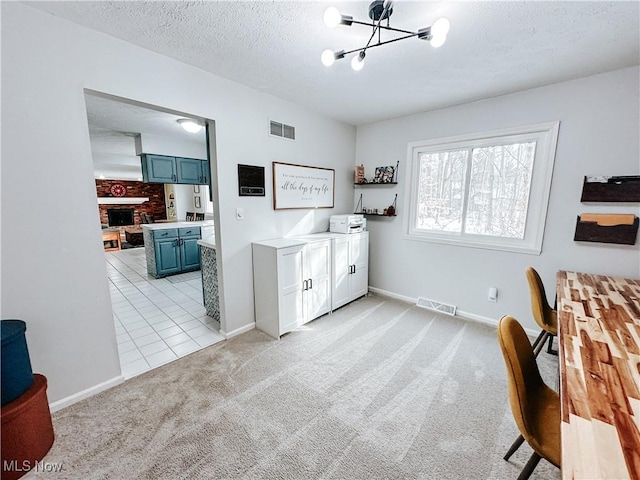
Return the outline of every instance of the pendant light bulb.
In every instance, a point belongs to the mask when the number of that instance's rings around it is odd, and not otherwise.
[[[321,58],[322,64],[328,67],[332,65],[335,61],[336,57],[333,51],[329,49],[326,50],[322,52]]]
[[[352,69],[355,71],[361,71],[364,66],[365,51],[363,49],[357,56],[353,57],[352,61],[351,62]]]
[[[441,17],[433,24],[431,28],[431,32],[433,36],[438,37],[442,36],[446,37],[450,29],[450,24],[449,20],[445,17]]]
[[[433,48],[438,48],[442,46],[446,41],[446,34],[444,35],[435,35],[431,38],[430,43]]]
[[[340,24],[342,19],[342,16],[336,7],[329,7],[325,12],[323,17],[325,25],[330,28],[334,28]]]

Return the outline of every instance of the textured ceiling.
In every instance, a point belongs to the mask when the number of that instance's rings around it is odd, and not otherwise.
[[[320,113],[356,125],[485,98],[633,65],[640,64],[640,2],[560,2],[556,1],[504,2],[415,2],[398,0],[395,5],[390,26],[414,31],[430,24],[442,15],[450,18],[451,26],[447,44],[435,50],[426,42],[414,38],[369,50],[363,71],[353,72],[347,60],[338,61],[328,69],[318,60],[323,49],[351,49],[364,46],[371,29],[361,26],[326,28],[322,20],[324,10],[331,5],[359,20],[367,20],[368,2],[271,2],[259,1],[247,2],[186,1],[172,2],[28,2],[29,5],[265,92],[310,108]]]
[[[148,134],[172,138],[183,143],[190,142],[204,144],[206,140],[204,130],[196,134],[186,132],[178,123],[177,119],[186,117],[123,102],[87,93],[85,97],[94,170],[94,175],[97,179],[101,175],[108,179],[136,180],[142,177],[140,158],[136,156],[134,136],[138,134]]]

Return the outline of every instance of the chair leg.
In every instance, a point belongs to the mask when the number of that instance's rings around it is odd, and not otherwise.
[[[545,330],[541,330],[540,334],[538,336],[534,342],[532,346],[532,349],[535,351],[536,348],[545,335]]]
[[[518,449],[523,443],[524,439],[522,435],[519,435],[518,437],[513,443],[506,454],[503,458],[503,459],[508,461],[509,459]]]
[[[554,336],[553,335],[549,335],[549,337],[547,349],[547,353],[550,354],[558,356],[558,350],[555,350],[552,348]]]
[[[519,475],[518,480],[526,480],[528,479],[539,462],[541,458],[541,456],[534,452],[529,459],[527,463]]]
[[[535,348],[534,351],[534,357],[537,357],[544,346],[547,336],[550,336],[550,334],[544,330],[543,330],[541,334],[542,338],[541,340]]]

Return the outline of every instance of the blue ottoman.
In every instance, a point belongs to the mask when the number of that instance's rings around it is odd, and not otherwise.
[[[0,363],[1,405],[3,406],[19,397],[30,388],[34,381],[34,379],[25,337],[26,325],[24,321],[20,320],[1,320],[0,325],[1,340],[0,349]]]

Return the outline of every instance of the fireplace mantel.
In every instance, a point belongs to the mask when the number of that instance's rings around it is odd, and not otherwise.
[[[111,204],[117,204],[121,205],[134,204],[140,204],[149,201],[149,197],[98,197],[98,205]]]

